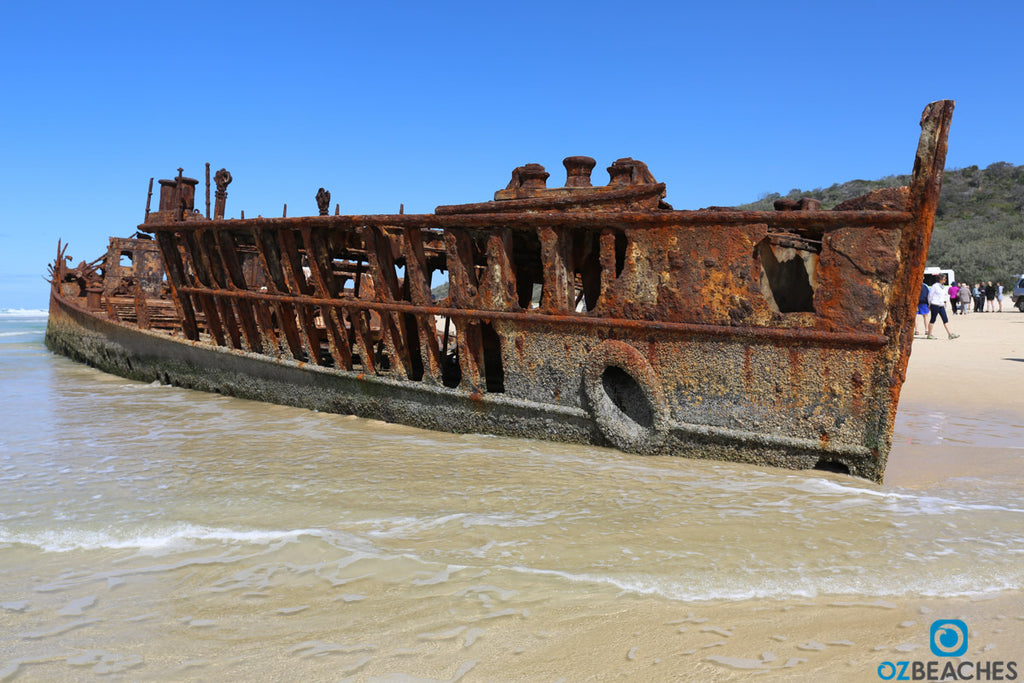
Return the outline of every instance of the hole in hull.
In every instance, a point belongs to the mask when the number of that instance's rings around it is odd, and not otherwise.
[[[603,371],[601,379],[604,390],[617,408],[630,419],[642,427],[649,429],[654,425],[654,411],[645,393],[637,381],[625,371],[616,366],[609,366]]]
[[[818,461],[814,467],[815,470],[825,471],[830,472],[848,475],[850,474],[850,468],[843,463],[833,460],[823,458]]]

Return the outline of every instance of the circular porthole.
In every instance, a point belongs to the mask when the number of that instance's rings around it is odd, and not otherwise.
[[[596,347],[584,372],[584,389],[592,416],[605,438],[621,450],[645,454],[659,453],[668,422],[668,413],[665,399],[657,376],[647,360],[632,346],[621,341],[607,340]]]

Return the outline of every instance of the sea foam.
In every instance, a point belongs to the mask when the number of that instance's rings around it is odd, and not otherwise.
[[[19,318],[44,319],[48,317],[48,311],[43,309],[31,309],[9,308],[0,308],[0,318]]]

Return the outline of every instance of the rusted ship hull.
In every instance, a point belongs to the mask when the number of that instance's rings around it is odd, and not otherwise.
[[[952,102],[938,102],[925,109],[912,187],[875,193],[826,212],[810,201],[768,213],[729,210],[674,211],[661,200],[665,191],[642,163],[627,159],[612,164],[607,187],[590,186],[591,158],[569,157],[565,188],[548,189],[543,167],[521,166],[493,202],[441,207],[432,215],[328,216],[329,193],[318,193],[319,217],[223,220],[226,171],[218,172],[217,210],[212,220],[191,210],[195,181],[182,177],[162,182],[161,207],[139,228],[154,238],[113,241],[101,272],[85,263],[70,272],[60,250],[54,268],[48,343],[52,349],[116,374],[258,400],[387,420],[437,430],[499,434],[608,445],[635,453],[714,458],[799,469],[822,467],[880,481],[884,473],[898,399],[912,340],[913,314],[937,204]],[[447,295],[435,297],[429,287],[439,272],[450,284]],[[118,253],[133,260],[128,271],[116,265]]]
[[[194,342],[98,317],[58,296],[51,297],[46,342],[51,350],[109,373],[140,381],[166,384],[252,400],[389,421],[432,430],[516,436],[535,434],[564,442],[591,443],[601,439],[592,421],[583,410],[538,404],[502,397],[483,397],[441,387],[397,381],[386,377],[336,371],[296,360],[277,359],[200,342]]]
[[[629,429],[630,423],[621,424],[612,405],[583,407],[526,401],[496,394],[470,394],[441,386],[409,383],[379,376],[335,371],[300,361],[272,358],[200,342],[193,342],[102,318],[56,295],[51,298],[46,343],[51,350],[112,374],[144,382],[158,381],[165,384],[253,400],[376,419],[439,431],[533,437],[566,442],[614,446],[634,452],[729,460],[796,469],[811,469],[826,460],[850,462],[853,472],[870,478],[877,461],[869,447],[835,445],[805,437],[771,434],[779,431],[779,423],[771,423],[771,413],[756,417],[737,415],[718,422],[746,424],[750,428],[718,427],[698,414],[688,422],[673,421],[662,408],[651,420],[653,429]],[[713,345],[698,343],[718,363],[726,357],[748,366],[747,358],[758,354],[742,341]],[[599,398],[595,375],[601,364],[581,360],[580,391]],[[651,342],[664,345],[666,354],[690,353],[681,345],[653,336]],[[787,375],[792,359],[788,350],[778,366],[780,375]],[[553,334],[542,346],[564,346],[563,335]],[[831,355],[820,345],[811,351],[817,360]],[[834,349],[831,356],[846,357],[849,351]],[[589,389],[583,367],[592,367]],[[586,345],[580,346],[581,356],[591,357]],[[789,388],[792,380],[783,378]]]

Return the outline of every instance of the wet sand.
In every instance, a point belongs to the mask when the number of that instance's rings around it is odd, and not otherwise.
[[[915,338],[900,401],[893,447],[886,473],[885,484],[916,487],[955,477],[997,475],[1002,474],[1019,476],[1024,466],[1023,451],[1014,451],[1024,447],[1024,362],[1024,315],[1004,303],[1004,313],[975,313],[950,317],[950,329],[961,337],[950,341],[938,320],[932,333],[939,339]]]
[[[885,661],[940,661],[929,649],[930,624],[937,619],[962,619],[970,629],[968,653],[951,661],[1016,662],[1017,679],[1024,675],[1024,592],[1010,590],[997,595],[850,599],[824,596],[803,601],[744,601],[671,606],[657,600],[628,607],[600,622],[580,625],[580,643],[566,669],[597,679],[613,678],[612,673],[633,674],[645,680],[847,680],[862,681],[881,680],[877,669]],[[1004,312],[950,317],[950,328],[961,337],[950,341],[937,322],[934,340],[915,339],[901,398],[895,438],[883,488],[938,490],[996,483],[1019,487],[1024,475],[1024,316],[1004,302]],[[557,670],[529,667],[518,671],[528,679],[543,678]]]
[[[692,677],[725,680],[756,673],[792,680],[880,680],[876,668],[884,661],[935,660],[928,647],[929,625],[936,619],[961,619],[971,628],[968,654],[953,661],[1017,661],[1017,679],[1024,675],[1024,594],[1019,590],[977,597],[858,600],[816,599],[803,603],[710,605],[692,611],[733,634],[698,646],[707,649]],[[933,333],[938,340],[915,339],[901,398],[894,442],[886,473],[885,488],[938,489],[969,486],[974,479],[989,487],[993,481],[1019,487],[1024,472],[1024,315],[1004,304],[1004,312],[950,316],[950,329],[961,337],[950,341],[938,321]],[[768,657],[756,654],[759,647],[764,647]]]
[[[1024,597],[1019,557],[1024,554],[1024,361],[1024,313],[958,315],[951,323],[960,339],[915,340],[884,485],[831,473],[782,471],[706,461],[628,456],[608,449],[434,432],[122,380],[47,354],[38,341],[10,343],[0,358],[0,374],[11,388],[0,406],[11,422],[0,436],[0,473],[8,492],[0,502],[0,634],[0,680],[86,680],[111,675],[117,680],[602,681],[628,677],[645,681],[793,680],[876,681],[883,662],[931,661],[930,626],[936,619],[961,619],[970,629],[966,661],[1024,664]]]

